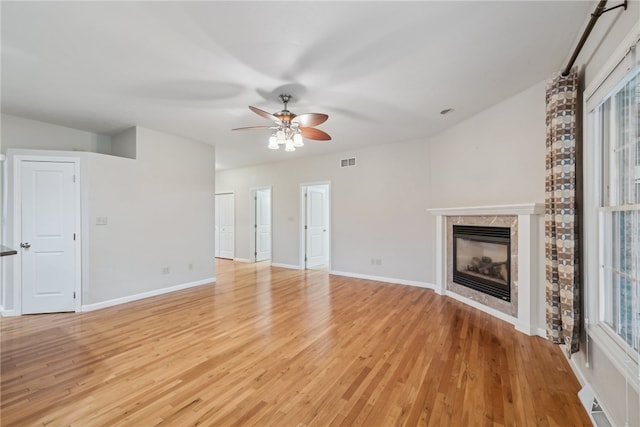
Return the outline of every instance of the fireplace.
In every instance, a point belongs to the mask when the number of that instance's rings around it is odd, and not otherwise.
[[[509,227],[453,225],[453,282],[508,302],[511,302],[511,245],[510,241],[511,231]]]
[[[543,240],[542,218],[544,214],[544,203],[530,203],[526,204],[465,207],[437,208],[428,211],[436,217],[436,275],[435,292],[453,298],[514,325],[516,329],[528,335],[546,336],[544,326],[544,317],[538,319],[538,309],[541,297],[544,293],[544,278],[539,276],[540,265],[539,254]],[[454,250],[456,240],[461,244],[476,237],[463,234],[459,240],[454,237],[454,226],[458,232],[458,226],[469,226],[492,231],[503,226],[503,232],[498,234],[498,241],[485,242],[506,245],[508,265],[508,287],[504,286],[504,282],[492,280],[489,284],[493,292],[502,294],[497,297],[459,283],[461,278],[468,278],[473,274],[465,269],[465,260],[457,261]],[[495,255],[484,255],[492,258],[492,262],[498,262],[503,260],[494,261]],[[483,259],[482,254],[473,256]],[[505,230],[510,230],[510,235],[505,234]],[[458,264],[454,270],[454,262]]]

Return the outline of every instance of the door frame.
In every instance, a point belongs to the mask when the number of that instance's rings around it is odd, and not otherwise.
[[[305,270],[307,269],[305,257],[306,253],[306,232],[305,228],[306,216],[306,207],[305,192],[308,187],[323,185],[327,185],[327,204],[326,209],[328,213],[327,218],[327,237],[328,241],[327,248],[327,271],[332,272],[332,262],[331,249],[332,241],[331,200],[331,181],[316,181],[314,182],[310,182],[300,183],[300,228],[299,263],[300,269]]]
[[[251,196],[250,204],[252,208],[250,228],[253,228],[252,238],[250,238],[250,256],[253,254],[252,262],[256,263],[256,245],[257,231],[255,227],[256,221],[256,195],[257,191],[265,190],[269,190],[270,194],[270,218],[271,216],[270,227],[271,240],[270,249],[270,257],[269,261],[271,264],[273,257],[273,191],[272,186],[262,186],[258,187],[250,187],[250,198]]]
[[[76,235],[75,274],[75,312],[82,312],[82,272],[81,265],[82,257],[81,208],[81,190],[80,157],[48,156],[26,155],[13,155],[13,162],[13,246],[17,251],[13,271],[14,305],[16,315],[22,315],[22,297],[23,293],[22,272],[22,253],[20,246],[22,235],[22,219],[21,215],[22,201],[21,187],[22,183],[21,176],[23,162],[66,163],[73,163],[76,182],[74,199],[75,221],[74,231]]]

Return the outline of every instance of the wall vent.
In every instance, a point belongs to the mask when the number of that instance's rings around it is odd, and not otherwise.
[[[606,414],[596,399],[593,391],[589,384],[585,384],[578,394],[579,399],[585,408],[595,427],[613,427]]]
[[[353,158],[343,159],[340,162],[341,168],[348,167],[356,166],[356,159],[354,156]]]

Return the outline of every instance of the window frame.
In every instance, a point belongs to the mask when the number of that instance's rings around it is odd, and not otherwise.
[[[608,99],[615,105],[614,95],[631,80],[640,67],[640,26],[633,29],[605,64],[590,86],[584,91],[583,106],[583,119],[585,136],[584,165],[583,255],[582,259],[584,275],[584,295],[586,342],[588,355],[589,340],[593,340],[612,363],[629,381],[636,390],[640,392],[640,351],[636,351],[611,327],[605,322],[605,270],[602,263],[606,258],[606,251],[611,254],[612,248],[608,243],[606,224],[607,218],[612,212],[625,210],[625,205],[609,206],[604,186],[611,178],[604,175],[610,172],[608,165],[611,161],[609,154],[605,152],[609,147],[602,144],[603,138],[599,133],[603,132],[601,116],[598,120],[592,120],[592,112]],[[635,57],[630,62],[627,55],[636,46]],[[610,132],[611,128],[603,131]]]
[[[618,126],[611,124],[617,124],[618,110],[616,98],[622,89],[635,79],[640,77],[640,66],[636,66],[628,70],[625,76],[588,114],[591,125],[594,149],[599,151],[601,168],[600,181],[600,194],[598,230],[599,234],[599,254],[598,258],[599,272],[599,300],[598,321],[603,323],[603,326],[635,361],[638,362],[638,350],[625,340],[608,321],[614,310],[613,306],[616,301],[620,301],[620,297],[614,293],[613,298],[606,298],[612,291],[604,286],[605,282],[609,282],[614,275],[622,277],[626,274],[615,268],[616,261],[621,261],[613,254],[616,247],[614,240],[617,236],[608,239],[605,235],[613,230],[613,215],[625,212],[638,212],[640,204],[629,204],[627,200],[622,200],[623,196],[618,174],[620,170],[614,151],[626,149],[630,145],[636,145],[636,140],[625,146],[612,146],[611,143],[619,132]],[[637,345],[638,340],[637,331],[632,331],[632,341]],[[618,305],[615,310],[619,313],[622,309],[622,305]],[[601,110],[594,115],[597,109]],[[628,172],[634,174],[633,170]]]

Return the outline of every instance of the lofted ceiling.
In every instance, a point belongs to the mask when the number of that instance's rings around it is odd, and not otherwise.
[[[1,1],[2,70],[1,112],[102,134],[115,134],[135,124],[216,145],[216,168],[224,169],[391,143],[425,139],[541,81],[563,68],[595,5],[586,1],[537,1],[487,2],[483,1],[343,2],[311,1],[283,2],[19,2]],[[270,124],[246,108],[250,105],[272,112],[282,109],[276,97],[283,91],[295,96],[288,108],[295,113],[317,112],[329,114],[329,120],[318,127],[334,137],[328,142],[307,141],[304,147],[292,153],[267,149],[268,130],[230,131],[238,127]],[[449,115],[439,114],[445,108],[456,109]]]

